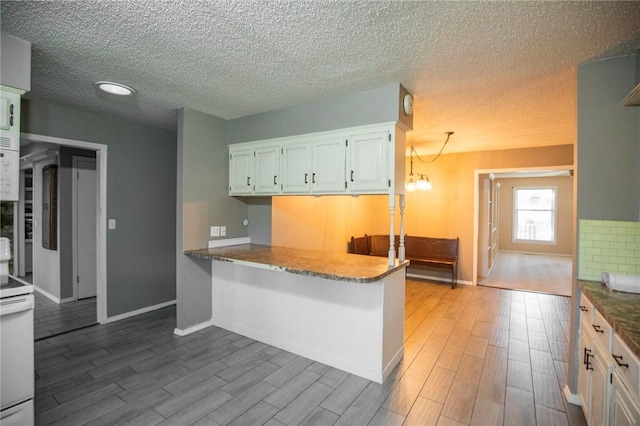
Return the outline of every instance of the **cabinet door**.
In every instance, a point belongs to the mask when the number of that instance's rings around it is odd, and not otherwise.
[[[582,408],[586,419],[589,419],[591,408],[591,371],[593,371],[592,340],[593,340],[588,327],[585,327],[585,321],[581,322],[579,354],[579,362],[580,360],[578,375],[578,393],[582,404]]]
[[[612,377],[612,389],[611,412],[611,425],[620,426],[628,426],[640,424],[640,408],[638,408],[639,401],[633,395],[622,382],[615,372]]]
[[[310,168],[311,158],[311,151],[309,143],[301,143],[286,146],[282,148],[282,193],[306,193],[310,192],[311,184],[311,172]]]
[[[20,95],[3,89],[0,92],[0,148],[16,151],[20,151],[20,144],[19,140],[20,134]]]
[[[351,192],[389,192],[388,172],[389,168],[388,159],[390,133],[386,132],[376,132],[374,133],[352,135],[349,139],[350,168],[348,179]]]
[[[238,150],[231,150],[230,153],[229,178],[229,191],[230,195],[241,194],[248,194],[253,192],[252,172],[253,160],[253,149],[242,149]]]
[[[313,147],[312,188],[314,192],[346,192],[345,181],[346,139],[333,139],[318,141],[313,143]]]
[[[255,184],[254,189],[255,193],[272,194],[279,193],[280,155],[280,148],[279,146],[254,149],[255,151],[254,166],[255,164],[254,172]]]
[[[594,353],[593,370],[591,373],[591,391],[592,395],[591,402],[591,412],[589,424],[607,426],[609,423],[610,384],[610,375],[613,367],[610,363],[610,358],[606,350],[603,349],[595,340],[593,345]]]

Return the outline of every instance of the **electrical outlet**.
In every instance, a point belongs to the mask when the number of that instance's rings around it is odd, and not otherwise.
[[[220,236],[226,236],[226,226],[221,226],[220,229]]]
[[[211,226],[210,231],[210,236],[213,237],[219,237],[220,235],[220,226]]]
[[[112,230],[115,229],[116,229],[116,220],[114,219],[109,219],[108,222],[108,229]]]

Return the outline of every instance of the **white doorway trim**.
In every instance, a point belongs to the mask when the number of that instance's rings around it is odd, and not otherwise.
[[[107,221],[106,217],[107,205],[107,200],[106,196],[107,188],[107,145],[83,141],[26,133],[21,133],[21,139],[26,141],[48,143],[64,146],[96,151],[97,185],[96,191],[98,203],[97,215],[96,240],[96,251],[97,257],[96,261],[97,305],[97,321],[101,324],[107,324],[107,308],[106,304],[107,300],[106,253],[106,241]]]
[[[570,170],[574,169],[575,165],[557,165],[553,166],[519,167],[503,168],[481,169],[474,170],[474,219],[473,242],[473,266],[472,285],[477,285],[478,277],[478,253],[479,231],[479,211],[480,207],[479,192],[479,176],[483,174],[498,173],[504,173],[528,171]]]
[[[78,229],[78,211],[79,207],[78,178],[79,168],[78,163],[93,163],[96,168],[94,172],[97,172],[97,168],[96,159],[78,155],[72,155],[72,221],[73,225],[72,227],[73,265],[72,267],[74,280],[73,287],[73,300],[79,300],[79,290],[80,284],[78,278],[80,275],[79,271],[81,262],[78,249],[79,240]],[[92,204],[92,208],[97,209],[97,202]],[[87,281],[83,280],[84,284]]]

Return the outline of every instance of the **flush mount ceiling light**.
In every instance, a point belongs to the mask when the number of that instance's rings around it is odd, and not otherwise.
[[[121,96],[130,96],[136,94],[136,90],[129,86],[120,83],[105,81],[99,81],[94,83],[95,87],[96,87],[102,91],[111,94]]]

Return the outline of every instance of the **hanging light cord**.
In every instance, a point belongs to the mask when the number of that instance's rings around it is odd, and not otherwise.
[[[447,137],[440,150],[438,153],[432,160],[428,161],[423,160],[418,154],[415,149],[413,145],[411,147],[411,153],[413,154],[423,163],[429,164],[435,162],[439,157],[442,153],[449,140],[450,136],[455,133],[454,132],[448,131],[449,132],[445,132],[447,136]]]

